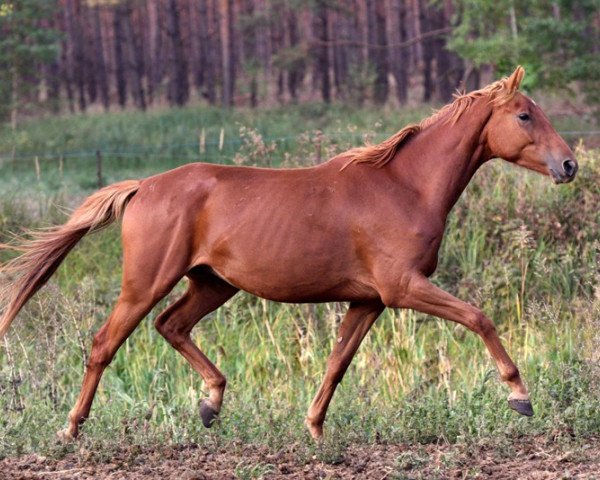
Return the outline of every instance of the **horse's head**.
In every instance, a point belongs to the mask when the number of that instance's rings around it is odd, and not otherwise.
[[[526,71],[519,66],[511,76],[497,83],[498,89],[494,96],[492,113],[488,121],[486,130],[487,142],[491,157],[499,157],[526,168],[551,176],[556,183],[566,183],[571,181],[575,178],[578,168],[573,152],[552,126],[547,117],[534,101],[517,91]]]

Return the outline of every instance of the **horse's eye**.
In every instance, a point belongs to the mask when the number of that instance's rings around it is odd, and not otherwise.
[[[519,119],[523,121],[527,121],[530,120],[530,117],[528,113],[519,113],[518,116]]]

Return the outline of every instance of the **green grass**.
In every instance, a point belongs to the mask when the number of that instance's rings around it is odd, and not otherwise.
[[[479,172],[450,218],[434,282],[458,296],[479,305],[495,322],[505,345],[519,367],[532,395],[536,416],[528,420],[507,409],[508,389],[501,383],[481,340],[460,326],[408,311],[385,311],[365,341],[334,398],[326,423],[327,443],[317,450],[303,427],[304,414],[321,381],[344,306],[335,304],[318,305],[313,317],[306,306],[271,303],[241,293],[199,324],[192,336],[226,375],[229,382],[221,419],[211,431],[203,429],[197,412],[198,400],[204,396],[201,379],[152,327],[152,319],[185,289],[181,284],[153,311],[121,349],[104,376],[82,439],[84,449],[99,459],[108,459],[118,445],[194,442],[216,446],[238,442],[265,444],[274,449],[297,443],[299,456],[334,461],[347,444],[358,442],[462,442],[524,434],[582,438],[600,431],[600,372],[598,368],[600,301],[598,286],[600,201],[600,152],[580,150],[581,172],[575,184],[557,187],[545,178],[495,162]],[[55,456],[81,447],[55,444],[54,433],[65,425],[66,416],[79,391],[84,362],[94,332],[103,323],[119,291],[120,247],[118,226],[85,239],[17,319],[9,335],[9,349],[0,351],[0,456],[33,451]],[[323,158],[359,140],[363,131],[388,132],[423,112],[325,110],[310,106],[294,109],[248,112],[190,109],[143,114],[128,113],[35,121],[16,135],[19,152],[104,147],[124,148],[145,143],[154,146],[197,142],[198,129],[204,126],[213,138],[225,126],[226,138],[239,139],[236,121],[268,136],[292,135],[295,141],[270,147],[249,133],[244,144],[232,143],[220,154],[241,160],[294,166],[315,160],[314,134],[302,137],[303,132],[321,128],[328,134],[322,139]],[[90,158],[72,158],[59,176],[55,158],[42,161],[39,181],[31,162],[9,162],[0,169],[0,242],[10,230],[64,221],[56,204],[73,205],[94,188],[94,167],[67,167]],[[106,159],[108,181],[165,170],[179,161],[140,158]],[[265,475],[270,465],[240,466],[239,477]],[[6,131],[0,133],[0,150],[11,144]],[[335,132],[350,132],[343,141],[335,139]]]

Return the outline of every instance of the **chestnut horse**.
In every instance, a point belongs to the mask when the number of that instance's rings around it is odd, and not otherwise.
[[[101,375],[121,345],[156,304],[184,277],[188,277],[188,292],[158,316],[154,324],[162,336],[181,353],[205,381],[210,395],[200,403],[200,415],[208,428],[221,409],[226,378],[191,340],[190,333],[195,324],[242,289],[262,298],[282,302],[350,302],[326,370],[325,378],[309,409],[306,423],[314,439],[322,437],[327,408],[338,385],[365,335],[385,307],[412,309],[462,324],[482,338],[496,364],[502,379],[510,386],[509,407],[526,416],[534,413],[519,371],[503,347],[492,322],[479,309],[446,293],[427,280],[434,272],[448,214],[478,168],[488,160],[497,157],[552,177],[556,183],[570,182],[579,168],[571,151],[536,104],[517,90],[525,72],[520,66],[510,76],[477,91],[456,96],[454,101],[417,125],[408,126],[380,144],[355,148],[315,167],[294,169],[267,169],[194,163],[142,180],[122,181],[92,194],[64,225],[36,234],[22,245],[22,254],[1,269],[15,279],[4,296],[6,308],[0,321],[0,339],[22,307],[56,270],[65,257],[84,235],[96,231],[122,216],[123,264],[122,290],[112,313],[94,339],[80,395],[69,416],[64,438],[73,438],[88,415]]]

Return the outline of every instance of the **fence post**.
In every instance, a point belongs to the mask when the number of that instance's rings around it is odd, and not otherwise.
[[[41,176],[39,160],[38,156],[35,156],[35,168],[36,176],[38,183],[41,179]]]
[[[219,149],[220,153],[223,149],[224,141],[224,128],[221,128],[219,140]]]
[[[97,184],[98,188],[102,188],[104,184],[102,173],[102,158],[101,151],[98,149],[96,152],[96,156],[97,178]]]
[[[323,135],[321,131],[317,130],[315,133],[315,151],[316,149],[315,164],[317,165],[321,164],[322,158],[322,145]]]
[[[199,151],[200,155],[203,155],[205,152],[205,138],[206,140],[205,132],[205,128],[202,128],[199,141]]]

